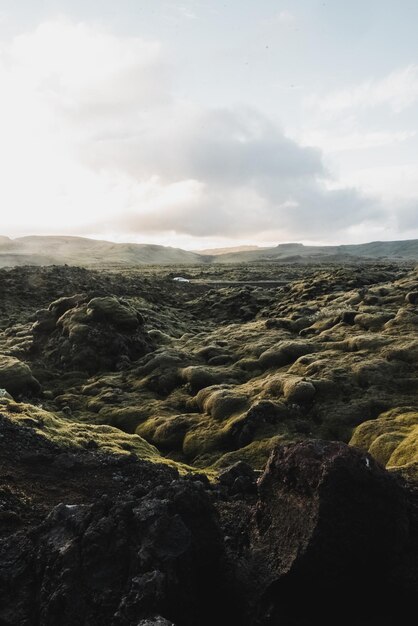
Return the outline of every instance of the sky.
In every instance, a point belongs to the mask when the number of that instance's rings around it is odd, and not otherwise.
[[[271,245],[292,241],[323,244],[418,238],[418,2],[414,0],[228,0],[0,0],[0,236],[73,235],[121,241],[153,243],[193,249],[244,244]]]

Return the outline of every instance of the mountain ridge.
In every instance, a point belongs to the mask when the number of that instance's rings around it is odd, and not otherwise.
[[[127,266],[146,265],[242,263],[260,261],[295,262],[325,261],[334,262],[364,258],[377,259],[418,260],[418,240],[377,241],[361,244],[345,244],[329,246],[307,246],[299,242],[281,243],[274,247],[241,246],[201,251],[190,251],[179,248],[154,244],[130,243],[120,243],[75,236],[49,236],[35,235],[12,239],[0,235],[0,267],[10,267],[22,265],[70,265],[93,266],[100,264]]]

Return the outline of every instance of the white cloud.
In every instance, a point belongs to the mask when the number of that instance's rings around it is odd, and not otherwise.
[[[395,113],[399,113],[416,103],[418,99],[418,65],[412,64],[404,68],[392,72],[382,79],[371,79],[346,89],[341,90],[322,96],[317,95],[310,97],[309,105],[319,108],[322,112],[335,113],[347,111],[351,109],[369,109],[384,106],[390,107]]]
[[[308,145],[313,145],[320,146],[322,150],[328,153],[332,153],[365,150],[401,143],[413,138],[417,135],[416,131],[409,131],[387,132],[383,131],[369,132],[360,132],[360,130],[355,130],[346,132],[325,130],[306,131],[303,136],[304,142]]]
[[[89,25],[58,21],[43,24],[33,32],[22,35],[2,47],[0,58],[0,80],[3,95],[0,101],[0,170],[3,182],[0,188],[1,230],[4,234],[55,232],[84,234],[127,233],[139,239],[170,233],[190,237],[258,237],[273,233],[284,238],[335,237],[350,227],[381,218],[380,206],[352,188],[331,188],[319,151],[303,147],[289,138],[270,120],[260,112],[243,107],[232,109],[207,109],[176,98],[172,92],[166,55],[160,43],[144,41],[138,38],[119,38]]]
[[[275,14],[270,17],[262,21],[265,26],[282,25],[293,25],[296,21],[295,15],[288,10],[281,10]]]
[[[365,189],[367,193],[382,197],[382,201],[395,208],[398,202],[401,206],[407,201],[411,201],[415,198],[418,198],[418,164],[412,164],[408,165],[372,165],[369,167],[358,168],[348,173],[346,177],[353,186],[357,186]],[[384,191],[384,196],[382,193],[382,184]]]

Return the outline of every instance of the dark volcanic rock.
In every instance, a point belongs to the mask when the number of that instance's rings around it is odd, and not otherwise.
[[[12,544],[1,546],[2,567],[0,576],[1,624],[30,625],[35,624],[52,625],[97,624],[136,625],[140,620],[163,614],[169,621],[150,619],[149,623],[162,624],[174,622],[183,625],[210,624],[215,611],[219,610],[222,594],[219,588],[219,572],[223,546],[213,509],[202,487],[192,482],[177,481],[166,487],[159,486],[142,498],[137,498],[132,491],[115,501],[105,497],[93,504],[60,504],[53,509],[45,522],[28,536],[18,536]]]
[[[220,473],[218,479],[221,485],[223,485],[230,490],[232,494],[242,492],[242,493],[255,491],[256,474],[252,467],[245,462],[239,461],[221,472]]]
[[[259,501],[256,509],[253,552],[258,573],[259,594],[255,602],[259,624],[294,624],[335,623],[335,609],[344,604],[345,615],[337,618],[338,624],[354,623],[359,610],[364,606],[365,624],[373,623],[378,613],[384,619],[386,610],[390,613],[398,600],[392,578],[394,569],[401,559],[408,542],[408,519],[403,493],[397,481],[378,465],[371,457],[337,442],[312,441],[278,448],[272,455],[259,484]]]
[[[71,626],[75,624],[125,626],[310,626],[317,623],[374,626],[407,623],[403,616],[413,602],[416,586],[417,506],[411,492],[366,455],[343,444],[315,441],[280,447],[273,454],[259,483],[259,490],[234,488],[242,477],[254,486],[252,470],[242,462],[231,467],[222,475],[220,488],[193,474],[182,479],[174,469],[138,460],[133,455],[122,457],[89,450],[66,449],[64,454],[58,445],[0,415],[0,625],[5,626]]]

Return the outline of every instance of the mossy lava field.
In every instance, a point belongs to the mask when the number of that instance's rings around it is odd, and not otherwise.
[[[271,262],[234,265],[87,269],[63,266],[0,269],[0,625],[207,626],[211,625],[308,626],[315,623],[368,625],[403,624],[417,590],[418,378],[418,269],[410,262],[367,262],[357,263],[288,264]]]

